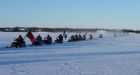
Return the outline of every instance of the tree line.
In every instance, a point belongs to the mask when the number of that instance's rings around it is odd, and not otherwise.
[[[4,28],[0,28],[0,32],[28,32],[28,30],[31,30],[33,32],[64,32],[62,31],[67,30],[67,32],[95,32],[99,30],[103,30],[111,32],[124,32],[131,33],[129,32],[134,33],[140,33],[140,30],[136,30],[126,29],[102,29],[96,28],[92,29],[80,28],[53,28],[41,27],[43,28],[39,27],[4,27],[6,28],[2,27]]]

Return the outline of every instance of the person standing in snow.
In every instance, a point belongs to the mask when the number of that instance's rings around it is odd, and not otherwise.
[[[32,34],[31,30],[29,30],[26,35],[30,40],[33,45],[35,43],[35,39],[33,34]]]
[[[118,34],[114,33],[114,37],[117,37],[117,35]]]
[[[64,29],[63,36],[66,40],[67,39],[67,35],[65,30]]]

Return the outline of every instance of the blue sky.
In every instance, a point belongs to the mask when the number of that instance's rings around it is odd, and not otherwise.
[[[48,27],[62,27],[81,28],[121,28],[136,29],[140,29],[140,0],[0,0],[0,27],[4,27],[23,26],[27,26]]]

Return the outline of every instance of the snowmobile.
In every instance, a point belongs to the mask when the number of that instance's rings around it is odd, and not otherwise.
[[[79,40],[78,36],[74,35],[76,36],[72,35],[68,41],[69,42],[75,42]]]
[[[61,33],[57,38],[56,37],[55,43],[63,43],[63,37]]]
[[[93,40],[93,37],[91,33],[89,36],[90,41],[92,38]]]
[[[82,40],[86,40],[86,35],[83,35]]]
[[[43,44],[42,37],[39,35],[38,35],[35,40],[32,44],[33,45],[42,45]]]
[[[102,33],[101,35],[100,33],[99,38],[103,38]]]
[[[57,38],[56,37],[55,43],[63,43],[63,39]]]
[[[52,37],[49,35],[48,34],[46,38],[44,38],[43,43],[48,45],[52,44]]]
[[[75,42],[75,39],[74,41],[71,37],[68,41],[69,42]]]
[[[45,39],[44,38],[43,43],[48,45],[52,44],[52,40]]]
[[[32,42],[32,45],[37,45],[35,46],[39,45],[42,45],[43,43],[39,41],[35,40],[33,44]]]
[[[18,39],[15,39],[14,42],[11,43],[10,48],[19,48],[26,47],[25,41],[21,42],[18,41]],[[8,47],[7,46],[7,48],[8,48]]]

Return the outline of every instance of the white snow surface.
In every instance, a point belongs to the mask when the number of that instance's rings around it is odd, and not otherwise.
[[[31,46],[33,47],[28,46],[25,48],[17,48],[19,49],[13,48],[6,48],[6,46],[11,44],[10,43],[20,34],[24,35],[27,33],[17,32],[19,33],[13,32],[0,32],[0,75],[140,75],[140,35],[136,34],[131,34],[128,36],[113,37],[113,33],[108,33],[102,34],[104,38],[100,39],[97,39],[97,34],[93,33],[95,39],[91,40],[74,42],[66,42],[67,40],[62,44],[45,45],[39,46]],[[53,37],[53,41],[57,35],[58,36],[59,33],[53,33],[39,32],[37,33],[33,33],[36,37],[38,33],[39,34],[44,37],[48,34],[49,34]],[[25,38],[27,44],[30,45],[29,39]],[[77,33],[68,33],[69,36]]]

